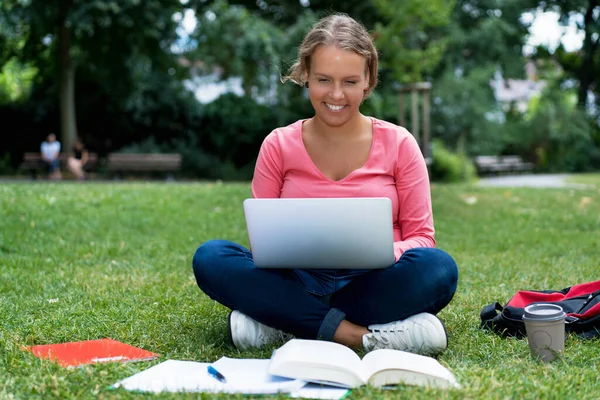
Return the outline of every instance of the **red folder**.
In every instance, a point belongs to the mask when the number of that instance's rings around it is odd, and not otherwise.
[[[50,359],[56,361],[63,366],[75,366],[87,364],[106,362],[125,362],[151,360],[157,358],[158,354],[111,339],[103,339],[57,344],[30,346],[26,347],[26,350],[31,352],[37,357],[44,359]]]

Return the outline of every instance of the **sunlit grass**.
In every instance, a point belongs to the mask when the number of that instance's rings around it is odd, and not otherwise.
[[[152,396],[107,388],[114,383],[165,359],[213,361],[222,356],[268,358],[273,348],[239,353],[228,343],[226,327],[227,309],[210,300],[197,289],[191,269],[191,258],[197,244],[212,238],[226,238],[248,245],[241,203],[250,193],[249,184],[111,183],[26,184],[0,185],[0,356],[0,398],[198,398],[200,394]],[[497,301],[504,303],[519,289],[559,289],[577,283],[599,279],[600,175],[581,175],[575,180],[592,185],[584,189],[497,189],[463,185],[432,185],[438,246],[455,256],[460,268],[459,290],[451,304],[441,313],[450,334],[450,348],[439,359],[456,374],[464,389],[451,391],[430,391],[409,386],[386,392],[368,388],[353,391],[350,398],[567,398],[597,398],[600,342],[568,338],[564,359],[548,365],[540,364],[530,357],[526,341],[502,338],[479,329],[479,312],[484,305]],[[67,370],[22,351],[21,346],[100,338],[109,337],[162,354],[158,361],[124,364],[105,364]]]
[[[600,173],[590,173],[586,174],[581,174],[575,175],[572,177],[568,178],[568,181],[577,183],[581,183],[594,186],[597,188],[600,188]]]

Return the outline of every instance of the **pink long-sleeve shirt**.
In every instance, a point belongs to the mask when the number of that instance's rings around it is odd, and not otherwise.
[[[373,126],[373,135],[370,153],[364,165],[339,181],[335,181],[325,176],[315,165],[307,152],[302,139],[302,125],[305,120],[300,120],[288,126],[276,129],[266,137],[261,147],[256,164],[252,184],[252,193],[254,198],[304,198],[311,197],[322,198],[345,197],[389,197],[392,203],[394,238],[394,252],[396,261],[408,249],[419,247],[434,247],[435,243],[429,179],[425,161],[415,139],[406,129],[385,121],[372,118]]]

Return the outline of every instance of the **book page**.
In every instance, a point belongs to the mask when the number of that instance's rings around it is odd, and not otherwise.
[[[347,347],[337,343],[315,340],[292,339],[274,352],[269,369],[270,374],[299,379],[307,381],[334,384],[344,387],[355,387],[365,384],[362,378],[366,376],[360,358],[354,351]]]
[[[452,372],[442,365],[434,358],[398,350],[380,349],[371,352],[364,356],[363,361],[366,370],[370,377],[368,383],[374,386],[378,386],[396,384],[400,383],[430,387],[446,388],[453,387],[460,387],[455,377]]]

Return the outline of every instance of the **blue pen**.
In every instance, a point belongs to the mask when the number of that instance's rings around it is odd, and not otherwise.
[[[208,368],[208,373],[213,376],[218,380],[223,383],[226,383],[226,379],[224,375],[223,375],[219,372],[211,365],[209,365]]]

